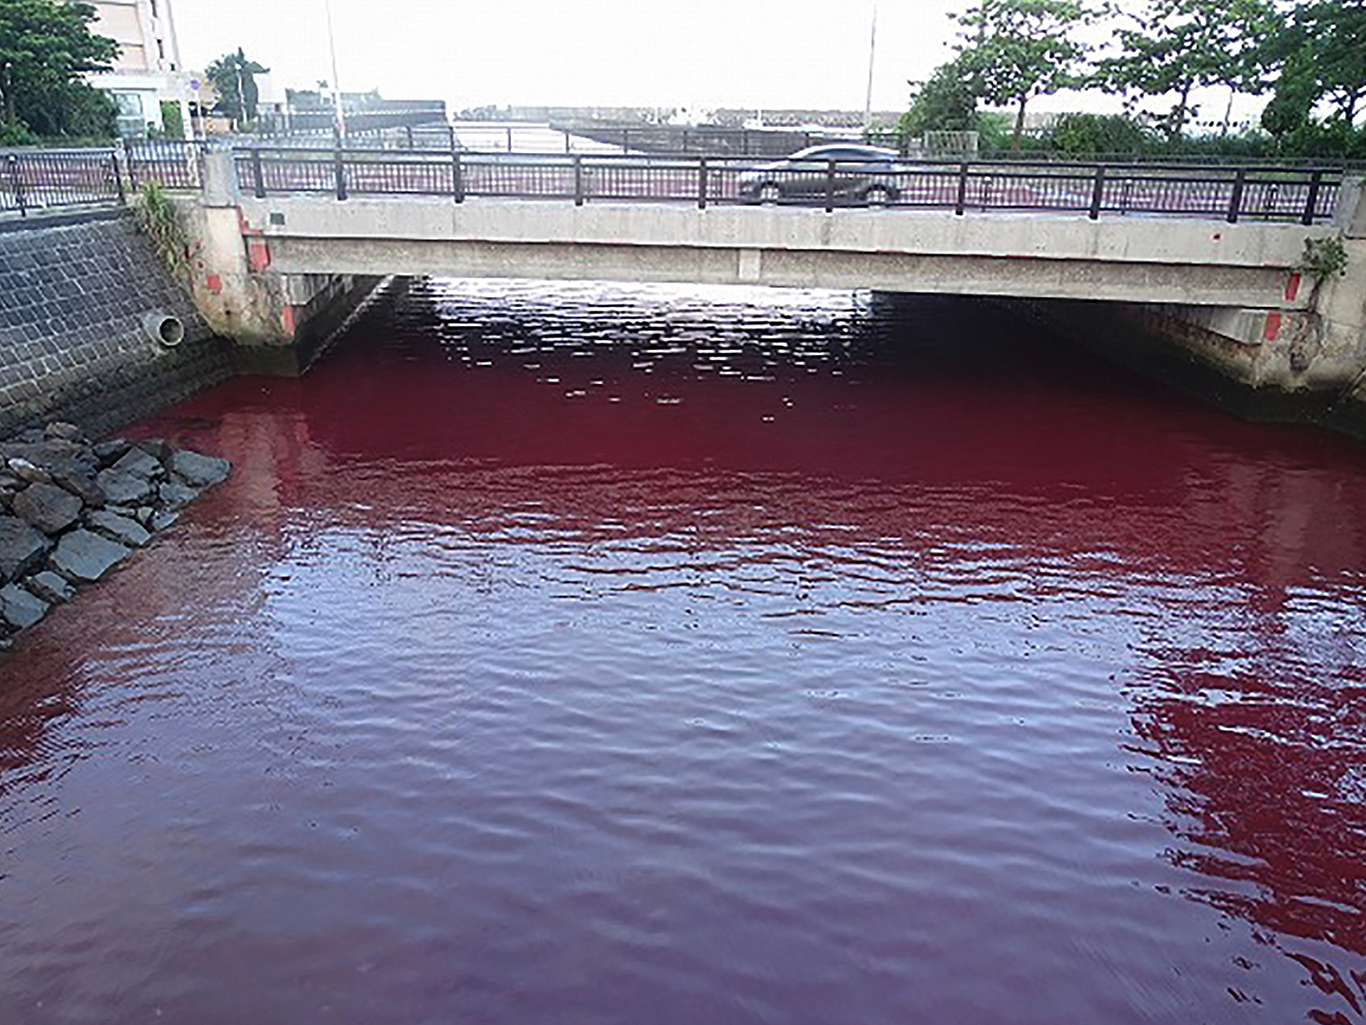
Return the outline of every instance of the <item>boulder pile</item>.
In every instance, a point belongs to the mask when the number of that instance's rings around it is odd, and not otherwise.
[[[11,647],[13,634],[41,620],[52,605],[72,600],[76,586],[96,580],[179,519],[180,510],[206,489],[226,479],[232,467],[226,460],[176,448],[163,439],[89,441],[74,424],[54,423],[0,444],[0,652]]]

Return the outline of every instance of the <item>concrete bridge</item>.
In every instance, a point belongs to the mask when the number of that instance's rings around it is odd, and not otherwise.
[[[302,156],[222,151],[206,155],[202,190],[185,208],[199,254],[195,298],[211,322],[277,369],[296,370],[369,285],[389,274],[754,284],[956,294],[1015,302],[1086,339],[1096,333],[1096,312],[1164,341],[1174,359],[1191,361],[1262,394],[1341,397],[1361,388],[1366,366],[1366,207],[1358,181],[1239,169],[1033,168],[963,165],[895,169],[895,202],[874,208],[838,202],[832,161],[824,194],[771,205],[742,203],[745,169],[705,158],[645,158],[592,162],[578,156],[501,158],[489,156],[314,152]],[[1341,239],[1348,273],[1316,278],[1304,268],[1306,245]]]

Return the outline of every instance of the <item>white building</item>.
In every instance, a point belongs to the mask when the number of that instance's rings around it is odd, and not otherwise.
[[[182,123],[188,133],[191,127],[187,100],[188,86],[180,57],[170,0],[92,0],[98,19],[90,26],[94,33],[114,39],[120,48],[112,70],[86,76],[91,85],[110,94],[118,107],[120,133],[126,137],[143,137],[151,129],[164,130],[161,102],[174,102],[181,110]]]

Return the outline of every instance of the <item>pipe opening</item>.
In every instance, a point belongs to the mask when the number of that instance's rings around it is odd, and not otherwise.
[[[144,329],[151,340],[167,347],[173,347],[179,345],[185,337],[184,323],[176,316],[159,311],[151,311],[143,315]]]

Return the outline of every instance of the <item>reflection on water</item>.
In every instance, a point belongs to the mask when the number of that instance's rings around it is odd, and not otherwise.
[[[425,1022],[1366,1022],[1366,934],[1363,930],[1366,465],[1361,448],[1315,431],[1242,425],[1092,363],[988,306],[828,293],[421,281],[381,303],[306,381],[236,380],[144,427],[232,457],[239,472],[149,553],[31,633],[0,674],[0,1022]]]

